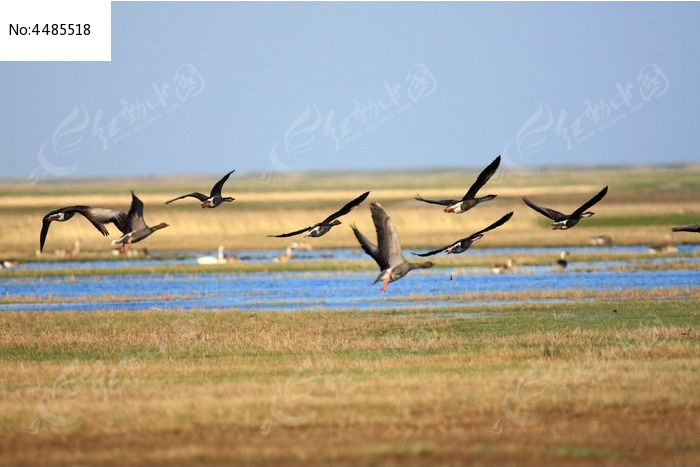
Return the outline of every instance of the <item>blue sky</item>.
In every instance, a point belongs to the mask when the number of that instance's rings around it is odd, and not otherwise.
[[[485,166],[497,154],[504,154],[505,165],[678,163],[699,161],[696,111],[700,105],[700,33],[700,4],[692,3],[144,3],[125,2],[112,5],[112,62],[0,63],[3,177],[48,179],[116,175],[220,174],[235,167],[241,173],[264,171]]]

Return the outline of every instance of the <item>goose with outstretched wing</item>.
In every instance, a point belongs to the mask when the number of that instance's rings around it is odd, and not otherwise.
[[[479,175],[468,191],[461,200],[435,200],[423,198],[418,193],[414,199],[427,203],[445,206],[444,213],[463,213],[479,204],[490,200],[496,197],[496,195],[489,195],[481,197],[476,197],[478,192],[494,174],[499,166],[502,157],[499,154]]]
[[[126,219],[127,225],[127,230],[123,236],[111,243],[115,246],[121,243],[120,253],[126,253],[131,245],[144,239],[156,231],[169,226],[163,222],[150,228],[145,222],[143,216],[143,202],[132,192],[132,202]]]
[[[225,202],[232,202],[236,199],[232,197],[222,197],[222,189],[224,184],[235,170],[228,173],[214,185],[209,196],[199,192],[195,192],[179,196],[165,202],[165,204],[169,204],[173,202],[184,198],[191,197],[198,199],[201,203],[201,208],[215,208]]]
[[[375,227],[378,245],[374,244],[363,235],[356,226],[352,226],[354,234],[365,253],[372,257],[380,268],[380,272],[373,284],[382,280],[383,284],[381,290],[384,294],[389,283],[400,279],[414,269],[420,268],[422,269],[434,267],[431,261],[420,263],[407,262],[403,256],[398,233],[393,222],[379,203],[371,203],[370,208],[373,222]]]
[[[601,200],[606,194],[609,186],[605,186],[601,191],[569,215],[564,214],[558,211],[535,204],[526,197],[522,198],[525,204],[546,217],[554,221],[552,225],[552,230],[565,230],[573,227],[583,218],[590,217],[596,213],[587,210]]]
[[[459,240],[456,242],[438,249],[423,253],[413,253],[414,255],[424,257],[435,255],[444,251],[448,254],[459,254],[469,249],[473,243],[483,237],[484,233],[494,229],[505,223],[512,217],[513,213],[512,211],[505,215],[498,220],[487,227],[469,236]]]
[[[79,214],[83,216],[99,231],[106,237],[109,233],[104,224],[113,223],[122,233],[126,233],[127,223],[127,214],[121,211],[102,208],[97,208],[81,205],[75,205],[61,208],[51,211],[44,216],[42,222],[42,227],[40,235],[40,252],[43,252],[43,248],[52,222],[65,222],[72,218],[75,214]]]
[[[339,210],[329,216],[321,222],[295,231],[277,235],[269,235],[269,237],[285,238],[305,233],[304,237],[319,237],[324,235],[331,230],[331,228],[342,223],[337,218],[347,214],[355,207],[362,203],[368,196],[370,192],[369,191],[362,194],[345,205]]]

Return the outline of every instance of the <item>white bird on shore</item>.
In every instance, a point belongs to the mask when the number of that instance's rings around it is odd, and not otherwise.
[[[203,256],[197,258],[197,263],[202,265],[225,264],[239,261],[238,259],[233,257],[226,257],[224,254],[224,245],[219,245],[217,253],[217,256]]]

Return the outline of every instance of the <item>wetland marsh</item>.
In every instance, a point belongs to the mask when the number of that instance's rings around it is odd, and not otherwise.
[[[461,190],[460,178],[439,170],[421,178],[407,172],[376,178],[350,174],[282,178],[272,187],[251,176],[230,181],[237,202],[212,212],[161,203],[184,188],[182,179],[44,183],[27,193],[11,182],[0,183],[2,257],[20,259],[19,267],[0,271],[0,462],[7,464],[244,464],[248,465],[467,464],[579,464],[583,465],[696,464],[700,461],[700,399],[695,389],[700,383],[699,295],[700,243],[697,234],[671,233],[669,223],[695,223],[700,215],[700,167],[629,170],[599,169],[505,175],[493,183],[500,197],[457,218],[410,200],[418,187],[432,196]],[[294,250],[288,262],[275,262],[291,241],[265,237],[320,216],[367,187],[398,225],[406,255],[445,243],[482,228],[508,210],[516,210],[513,219],[462,254],[436,257],[436,265],[391,284],[384,296],[372,284],[378,269],[357,246],[346,224],[320,239],[310,239],[311,251]],[[130,187],[142,195],[146,219],[173,225],[134,247],[139,256],[114,256],[107,242],[83,218],[51,226],[45,255],[35,256],[42,214],[61,205],[88,203],[124,207]],[[594,187],[581,180],[615,179],[595,216],[568,232],[553,232],[520,202],[521,193],[564,209]],[[372,233],[368,209],[362,204],[342,221]],[[197,265],[198,256],[215,255],[218,244],[237,262],[208,266]],[[514,266],[502,274],[492,274],[492,265],[514,258]],[[610,235],[613,246],[592,246],[591,237]],[[564,271],[554,264],[563,249],[570,252]],[[670,244],[677,249],[651,254],[649,246]],[[79,238],[81,250],[71,258],[70,250]]]

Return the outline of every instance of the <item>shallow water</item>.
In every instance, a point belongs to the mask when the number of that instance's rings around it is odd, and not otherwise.
[[[119,259],[103,261],[69,261],[47,262],[29,262],[22,267],[33,270],[70,269],[78,269],[95,268],[102,269],[135,267],[161,265],[189,265],[196,264],[196,258],[202,256],[217,256],[216,250],[207,252],[182,252],[175,258],[165,256],[160,258],[156,252],[150,259]],[[560,247],[552,247],[484,248],[474,247],[463,254],[475,257],[492,256],[500,256],[506,259],[513,256],[545,254],[551,254],[554,262],[564,248]],[[338,249],[323,249],[307,251],[293,251],[294,261],[311,261],[328,259],[333,260],[357,260],[369,258],[358,248],[342,248]],[[648,246],[613,246],[611,247],[566,247],[573,258],[578,254],[590,254],[647,253]],[[272,262],[276,256],[283,254],[286,250],[236,251],[235,256],[248,263],[261,263]],[[700,243],[691,245],[678,245],[678,250],[682,253],[691,253],[700,252]],[[649,260],[672,261],[677,261],[677,258],[655,258],[651,255]],[[413,250],[405,252],[407,259]],[[425,250],[415,250],[420,252]]]
[[[482,273],[458,274],[456,269],[413,270],[406,278],[389,285],[386,295],[380,294],[380,284],[370,285],[377,273],[368,271],[346,272],[326,271],[246,273],[121,275],[3,279],[0,283],[0,295],[15,297],[40,297],[57,303],[0,304],[0,311],[124,310],[163,309],[223,309],[234,308],[247,311],[261,311],[270,310],[289,311],[318,309],[349,310],[456,307],[478,306],[512,303],[508,301],[482,301],[475,302],[441,301],[438,296],[471,292],[542,290],[548,291],[581,289],[595,291],[619,289],[643,289],[675,287],[692,289],[700,283],[700,270],[678,270],[623,272],[602,271],[584,272],[575,271],[557,272],[547,267],[534,267],[500,275]],[[139,301],[117,302],[99,298],[105,294]],[[429,300],[414,301],[405,300],[412,295],[425,297]]]

